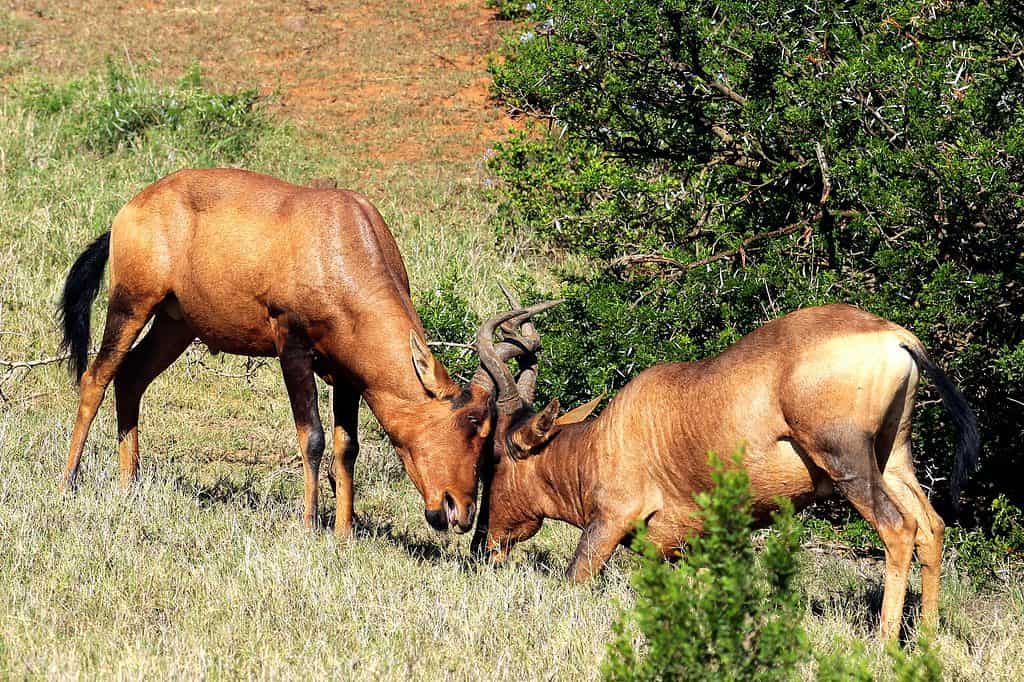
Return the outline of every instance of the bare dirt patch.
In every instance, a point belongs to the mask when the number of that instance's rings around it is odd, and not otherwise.
[[[266,0],[150,0],[144,3],[22,0],[12,3],[0,28],[4,80],[17,79],[25,69],[59,78],[74,77],[100,67],[108,55],[151,66],[159,77],[176,78],[194,61],[199,62],[207,79],[220,87],[255,87],[268,97],[269,107],[329,149],[355,154],[372,164],[460,163],[479,158],[510,122],[504,112],[489,103],[486,59],[499,47],[501,24],[481,1],[438,0],[431,3],[370,1],[280,3]]]

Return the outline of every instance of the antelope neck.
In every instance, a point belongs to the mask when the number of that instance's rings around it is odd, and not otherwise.
[[[590,522],[593,460],[597,453],[591,445],[590,424],[573,424],[565,427],[536,454],[525,460],[510,463],[516,469],[512,474],[513,486],[528,486],[526,494],[519,497],[530,505],[534,514],[563,521],[582,528]],[[521,475],[520,470],[527,475]]]

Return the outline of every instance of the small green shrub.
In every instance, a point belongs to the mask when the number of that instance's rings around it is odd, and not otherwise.
[[[480,322],[466,300],[456,293],[460,275],[458,265],[450,261],[435,287],[416,292],[416,308],[432,345],[431,351],[445,366],[453,377],[467,382],[479,363],[475,352],[461,346],[444,344],[471,344]]]
[[[20,87],[18,93],[23,107],[46,116],[64,116],[61,132],[67,144],[107,156],[120,149],[150,143],[197,153],[201,159],[239,159],[252,149],[258,138],[268,127],[268,121],[256,107],[258,96],[255,90],[221,93],[210,92],[203,85],[198,64],[194,64],[177,83],[171,86],[159,85],[142,74],[108,58],[105,71],[99,76],[61,84],[54,84],[42,81],[29,81]]]
[[[967,529],[956,527],[946,529],[947,553],[954,555],[957,568],[963,571],[976,588],[983,587],[994,579],[999,579],[1011,563],[1019,565],[1024,554],[1024,510],[1014,505],[1005,496],[1001,495],[991,502],[990,511],[992,522],[989,529],[979,528]]]
[[[499,19],[507,20],[518,19],[530,16],[538,11],[538,3],[533,0],[488,0],[485,6],[497,10],[497,15]]]
[[[916,651],[907,652],[895,642],[890,642],[887,646],[886,651],[892,662],[896,679],[900,682],[942,682],[942,666],[940,658],[934,648],[931,634],[926,633],[918,638]]]
[[[991,507],[993,515],[992,536],[1003,551],[1008,554],[1015,554],[1020,555],[1024,550],[1024,510],[1012,504],[1006,496],[1000,495],[992,503]]]
[[[815,539],[838,542],[860,551],[884,551],[884,546],[875,529],[865,520],[851,509],[845,517],[827,519],[815,517],[808,518],[803,523],[806,535]]]
[[[886,647],[886,655],[892,666],[893,675],[897,682],[940,682],[942,678],[942,666],[940,658],[934,648],[932,634],[925,632],[918,637],[915,650],[905,651],[897,642],[889,642]],[[839,647],[843,652],[817,657],[816,679],[820,682],[872,682],[875,678],[871,671],[870,660],[862,641],[840,642]]]
[[[787,499],[774,516],[774,529],[759,556],[750,541],[753,518],[750,508],[749,479],[736,454],[729,464],[712,455],[714,489],[696,497],[704,533],[692,539],[678,567],[665,564],[641,532],[638,544],[644,556],[632,579],[637,595],[636,606],[615,625],[616,639],[609,648],[603,672],[607,680],[789,680],[798,662],[806,655],[805,636],[801,626],[802,602],[794,582],[801,528]],[[634,642],[634,627],[644,641],[639,647]]]

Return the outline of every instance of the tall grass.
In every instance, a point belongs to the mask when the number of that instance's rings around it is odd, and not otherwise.
[[[604,577],[592,585],[570,587],[561,576],[579,533],[556,523],[515,553],[512,567],[496,571],[469,561],[467,537],[437,535],[423,522],[421,501],[370,416],[362,414],[356,509],[361,530],[353,540],[338,544],[328,533],[305,533],[299,520],[301,479],[288,404],[273,361],[249,370],[242,359],[207,355],[195,347],[152,385],[143,402],[141,427],[143,483],[127,498],[116,488],[113,411],[107,403],[90,434],[80,494],[64,500],[56,490],[77,397],[64,370],[54,365],[0,371],[0,678],[166,678],[399,677],[414,679],[595,679],[619,609],[631,605],[630,556],[617,557]],[[69,264],[89,239],[108,227],[115,210],[147,183],[182,166],[235,163],[297,181],[327,174],[358,190],[364,167],[340,147],[335,156],[300,145],[288,127],[262,117],[258,101],[229,115],[243,116],[237,148],[210,143],[233,135],[231,125],[192,125],[194,113],[161,119],[110,145],[94,145],[79,126],[112,97],[109,71],[68,84],[40,83],[7,91],[0,104],[0,359],[49,357],[58,346],[53,308]],[[497,310],[502,302],[493,281],[539,272],[542,268],[495,246],[479,178],[451,180],[442,167],[432,174],[382,170],[370,192],[398,237],[420,305],[442,306],[450,290],[471,319]],[[950,675],[971,679],[1014,679],[1020,671],[1024,596],[1012,582],[987,591],[961,581],[950,570],[944,583],[943,626],[936,643]],[[882,651],[872,642],[881,579],[878,558],[845,558],[831,550],[807,553],[799,582],[811,605],[803,618],[812,646],[841,653],[854,640],[864,640],[870,655]],[[155,83],[126,67],[118,67],[131,84],[126,102],[178,102],[187,107],[234,101],[193,82]],[[455,262],[459,277],[445,278]]]

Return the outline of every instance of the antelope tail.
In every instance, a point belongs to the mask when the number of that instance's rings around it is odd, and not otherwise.
[[[908,332],[900,343],[911,356],[920,370],[924,372],[935,386],[940,395],[944,406],[957,427],[958,439],[953,469],[950,478],[950,488],[954,509],[959,510],[959,499],[962,485],[977,466],[980,447],[980,440],[976,417],[962,394],[943,371],[932,361],[920,340]]]
[[[61,352],[70,351],[68,365],[78,382],[87,367],[90,335],[91,308],[100,288],[103,274],[109,254],[109,230],[93,241],[79,256],[73,265],[65,281],[62,295],[58,310],[58,317],[62,323],[63,334],[60,346]]]

